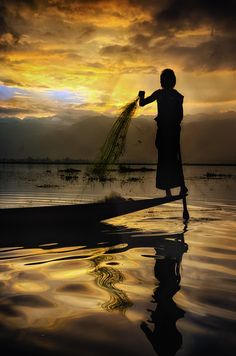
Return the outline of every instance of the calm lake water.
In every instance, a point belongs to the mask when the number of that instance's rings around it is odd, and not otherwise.
[[[0,239],[0,338],[2,347],[8,355],[21,352],[27,355],[163,355],[168,356],[223,355],[230,356],[235,354],[235,279],[236,183],[236,167],[198,167],[186,166],[185,170],[186,182],[190,192],[188,199],[191,218],[187,226],[183,224],[181,202],[175,202],[108,220],[97,226],[89,226],[72,229],[68,226],[61,232],[45,231],[42,227],[19,232],[21,243],[14,243],[14,238],[6,233]],[[97,200],[115,193],[126,197],[139,198],[160,196],[155,187],[155,171],[122,173],[111,172],[111,180],[104,184],[85,180],[85,166],[41,165],[0,165],[0,208],[83,203]]]
[[[155,165],[151,166],[145,166],[151,171],[134,171],[126,173],[119,173],[116,167],[115,171],[110,172],[109,179],[104,183],[93,181],[87,181],[86,172],[90,167],[82,165],[60,165],[20,164],[0,164],[0,208],[53,205],[85,203],[98,200],[113,193],[126,197],[139,198],[151,198],[163,195],[162,191],[157,191],[155,187]],[[227,166],[223,167],[209,166],[184,166],[186,183],[190,191],[189,201],[199,201],[203,203],[212,202],[224,202],[227,204],[235,204],[236,200],[236,166]],[[143,166],[129,166],[129,168],[138,170]],[[175,194],[179,190],[174,190]]]

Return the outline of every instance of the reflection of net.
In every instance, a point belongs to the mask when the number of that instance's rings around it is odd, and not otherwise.
[[[101,177],[105,176],[108,166],[117,162],[119,158],[124,152],[127,133],[131,120],[135,113],[137,106],[138,98],[132,102],[126,105],[123,109],[118,118],[113,125],[100,152],[100,155],[97,159],[92,170],[92,173]]]
[[[102,304],[102,307],[108,311],[118,310],[122,312],[125,312],[127,308],[132,306],[132,302],[129,299],[125,292],[115,287],[115,284],[124,282],[124,277],[122,273],[117,269],[111,267],[105,266],[99,266],[100,263],[107,259],[109,260],[108,256],[99,256],[92,260],[95,264],[95,268],[96,282],[99,287],[107,291],[110,295],[110,300]]]

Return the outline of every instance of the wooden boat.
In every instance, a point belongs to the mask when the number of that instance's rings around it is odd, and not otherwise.
[[[137,200],[127,200],[120,198],[111,199],[101,202],[73,205],[41,207],[25,208],[18,208],[0,209],[0,222],[1,226],[19,225],[50,224],[55,224],[59,225],[64,224],[87,224],[99,222],[118,216],[160,205],[182,199],[184,199],[181,195],[169,197]]]

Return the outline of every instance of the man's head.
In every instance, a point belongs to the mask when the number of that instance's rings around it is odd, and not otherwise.
[[[160,77],[160,81],[162,88],[166,89],[170,89],[174,88],[174,87],[176,83],[176,77],[174,71],[171,69],[168,68],[163,70]]]

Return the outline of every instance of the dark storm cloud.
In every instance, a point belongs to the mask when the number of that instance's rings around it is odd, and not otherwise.
[[[8,32],[9,30],[9,29],[4,17],[5,15],[5,8],[1,3],[0,8],[0,35],[1,35]]]
[[[103,47],[100,51],[100,54],[105,56],[109,56],[111,57],[113,56],[125,59],[135,58],[135,56],[140,54],[141,52],[139,49],[129,45],[122,46],[120,45],[111,45]]]
[[[8,18],[8,14],[6,4],[4,2],[0,3],[0,38],[1,40],[1,36],[8,35],[10,35],[12,39],[12,42],[17,43],[17,42],[19,39],[19,33],[13,28],[9,25],[7,20]],[[3,41],[3,43],[0,42],[0,50],[6,50],[9,46],[9,45],[8,41]]]
[[[48,0],[48,3],[52,6],[58,7],[59,9],[63,9],[63,10],[67,9],[67,10],[72,8],[77,5],[89,5],[89,6],[98,4],[99,3],[104,3],[104,0],[69,0],[71,1],[65,0]]]
[[[95,89],[105,91],[101,78],[106,81],[109,73],[123,74],[130,73],[155,73],[165,66],[173,66],[177,70],[191,71],[200,70],[208,71],[227,70],[235,70],[236,56],[236,1],[191,0],[69,0],[0,0],[0,48],[5,58],[1,56],[0,61],[7,61],[2,76],[6,77],[5,85],[16,85],[10,80],[15,80],[32,87],[42,87],[63,85],[67,86],[76,81],[89,92]],[[221,93],[224,88],[218,89]]]
[[[41,4],[45,4],[49,1],[45,0],[1,0],[1,4],[2,8],[6,9],[7,8],[10,6],[15,6],[18,8],[22,7],[23,6],[28,7],[32,9],[37,9]]]
[[[185,70],[190,71],[196,69],[200,69],[209,71],[213,71],[219,69],[225,69],[236,70],[236,38],[233,37],[217,36],[208,41],[204,42],[200,44],[195,47],[175,46],[171,46],[165,50],[165,54],[169,55],[173,58],[177,58],[185,64],[183,66]]]
[[[203,24],[207,24],[230,31],[235,28],[236,14],[236,4],[235,0],[176,0],[148,0],[144,1],[140,0],[127,0],[127,6],[137,7],[137,13],[141,11],[148,11],[152,18],[151,23],[156,29],[169,31],[190,28],[195,28]],[[119,12],[120,5],[118,0],[112,0],[108,2],[104,0],[31,0],[2,0],[0,7],[2,19],[0,23],[0,29],[6,31],[8,26],[5,17],[7,14],[7,10],[13,6],[15,11],[17,11],[22,8],[27,8],[35,10],[50,8],[56,8],[60,11],[72,12],[83,8],[88,11],[98,8],[101,10],[111,4],[117,5],[117,16]],[[148,21],[146,25],[148,26]]]
[[[86,28],[82,28],[80,32],[77,36],[76,39],[78,42],[85,41],[86,41],[92,38],[96,31],[96,27],[91,25],[87,25],[87,26],[84,27]]]
[[[1,77],[0,75],[0,82],[5,85],[8,86],[22,86],[22,83],[16,81],[5,77]],[[0,57],[0,61],[1,63],[1,59]]]
[[[147,35],[140,33],[138,33],[136,34],[130,38],[130,42],[135,46],[138,46],[142,48],[149,48],[150,46],[150,41],[152,40],[152,36]]]
[[[19,17],[19,10],[23,5],[32,9],[36,9],[37,5],[37,1],[31,0],[1,0],[0,7],[0,37],[1,35],[5,35],[7,34],[11,36],[11,43],[8,42],[10,41],[5,41],[3,40],[0,46],[0,49],[4,51],[7,50],[17,44],[19,40],[21,35],[15,27],[10,20],[12,16]]]
[[[13,108],[0,107],[0,117],[8,116],[12,116],[13,114],[13,116],[21,114],[27,114],[32,113],[32,110],[31,110],[20,108],[15,107]]]
[[[187,70],[202,69],[208,71],[214,71],[220,69],[236,70],[236,1],[230,0],[223,1],[199,0],[165,0],[158,2],[150,0],[146,2],[152,16],[150,21],[135,22],[130,28],[131,35],[130,42],[142,51],[144,55],[148,54],[152,57],[167,58]],[[141,1],[135,0],[130,0],[130,3],[140,6],[144,6]],[[208,31],[205,36],[200,34],[197,40],[198,31],[204,28],[206,32]],[[195,31],[194,35],[188,37],[188,31]]]
[[[99,9],[99,12],[97,13],[98,17],[105,7],[109,5],[109,3],[115,2],[116,4],[116,1],[98,0],[45,0],[45,5],[46,7],[50,7],[58,10],[66,14],[75,12],[84,14],[86,17],[86,13],[97,11],[94,9]]]
[[[168,1],[166,7],[161,11],[156,13],[154,18],[156,22],[168,29],[180,30],[181,29],[192,29],[202,25],[203,24],[209,24],[217,28],[222,28],[226,30],[230,31],[234,28],[235,30],[236,12],[236,4],[235,0],[224,0],[226,1],[218,0],[176,0],[172,1]]]
[[[33,11],[37,11],[40,7],[45,8],[45,7],[49,0],[1,0],[0,5],[0,35],[2,34],[9,33],[13,34],[16,38],[20,35],[16,30],[14,26],[15,25],[11,23],[10,19],[12,18],[16,18],[27,22],[27,20],[23,18],[21,14],[21,10],[25,9],[29,9]]]

